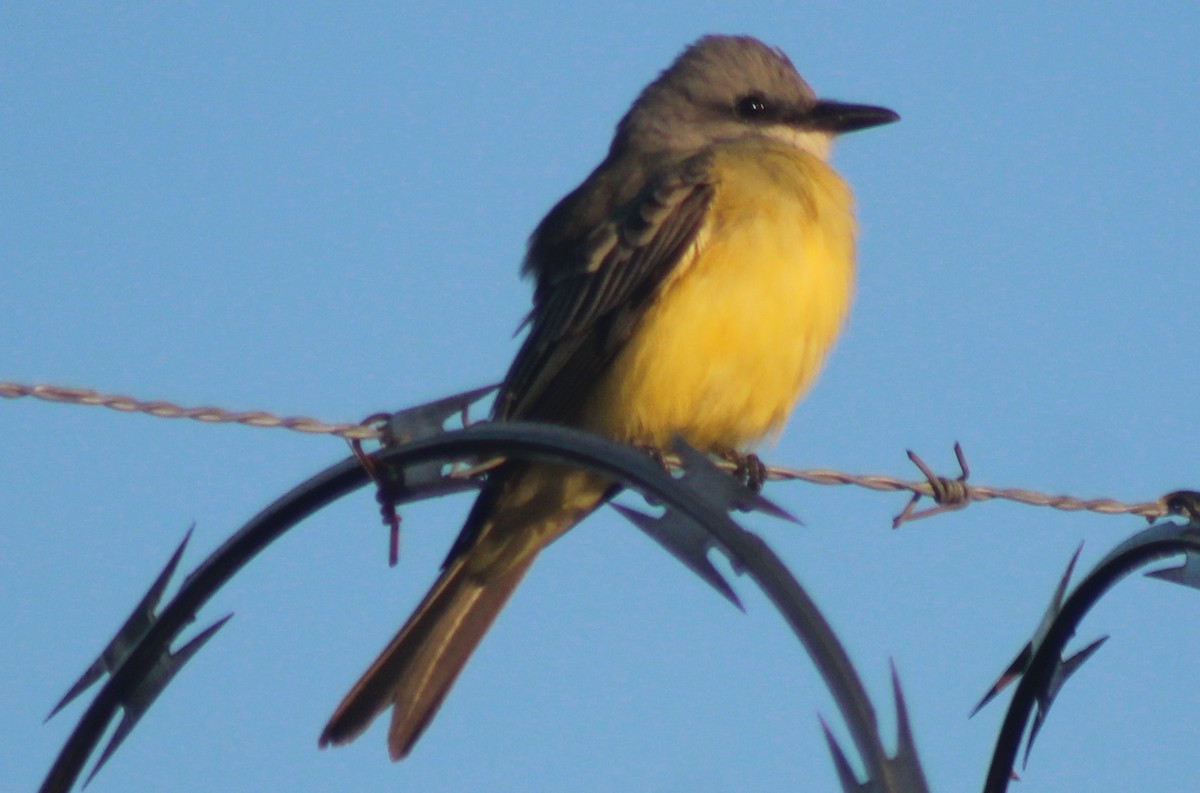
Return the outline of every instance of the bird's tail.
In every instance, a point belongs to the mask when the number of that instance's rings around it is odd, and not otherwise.
[[[541,464],[508,469],[504,475],[495,478],[480,496],[442,574],[411,617],[339,705],[319,739],[320,745],[348,743],[362,733],[389,705],[394,705],[388,743],[393,761],[407,755],[436,712],[468,660],[542,548],[585,517],[601,503],[612,484],[590,472],[553,465]]]
[[[359,735],[388,705],[394,705],[388,740],[390,756],[396,761],[407,755],[435,714],[455,680],[535,558],[533,554],[507,572],[484,583],[467,574],[462,556],[446,569],[416,611],[342,701],[320,737],[320,745],[347,743]]]

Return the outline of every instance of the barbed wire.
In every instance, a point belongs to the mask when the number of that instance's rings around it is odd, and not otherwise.
[[[933,474],[915,454],[909,452],[910,457],[926,476],[926,481],[912,481],[881,474],[855,474],[829,469],[797,469],[770,465],[765,467],[766,478],[775,481],[800,481],[820,485],[849,485],[882,492],[907,492],[914,495],[910,504],[895,520],[893,525],[965,506],[969,503],[996,499],[1066,511],[1085,511],[1111,515],[1137,515],[1153,520],[1168,513],[1163,500],[1129,503],[1105,497],[1088,499],[1062,494],[1056,495],[1023,488],[1003,488],[967,484],[965,460],[956,445],[963,474],[956,478],[940,477]],[[0,381],[0,397],[11,399],[30,398],[59,403],[105,407],[123,412],[141,413],[161,418],[184,418],[209,423],[233,423],[262,428],[279,428],[311,434],[326,434],[354,441],[379,440],[381,436],[375,425],[363,423],[330,423],[308,417],[282,417],[266,411],[232,411],[214,406],[185,407],[165,401],[142,401],[126,395],[105,394],[89,389],[49,385],[30,385]],[[931,498],[940,506],[917,513],[912,512],[912,507],[921,496]]]
[[[361,424],[332,424],[308,417],[283,417],[264,411],[231,411],[215,406],[184,407],[165,401],[145,401],[118,394],[105,394],[89,389],[49,385],[27,385],[9,382],[0,382],[0,397],[11,399],[29,397],[51,402],[104,407],[123,412],[148,414],[160,418],[183,418],[209,423],[234,423],[263,428],[281,428],[311,434],[327,434],[351,440],[371,440],[379,438],[379,432],[373,427]]]

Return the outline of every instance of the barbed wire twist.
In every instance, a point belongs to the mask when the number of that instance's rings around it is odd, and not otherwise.
[[[818,485],[848,485],[881,492],[908,492],[917,497],[929,497],[942,504],[944,498],[952,498],[955,506],[996,499],[1065,511],[1085,511],[1111,515],[1137,515],[1154,520],[1168,512],[1162,500],[1129,503],[1105,497],[1086,499],[1064,494],[1048,494],[1024,488],[1004,488],[967,484],[964,476],[955,479],[931,476],[927,468],[910,451],[910,455],[926,475],[926,481],[911,481],[883,474],[856,474],[829,469],[797,469],[770,465],[766,466],[767,479],[774,481],[801,481]],[[326,434],[353,441],[380,440],[380,433],[375,426],[362,423],[330,423],[308,417],[282,417],[266,411],[232,411],[214,406],[185,407],[165,401],[142,401],[126,395],[105,394],[89,389],[44,384],[30,385],[0,381],[0,397],[11,399],[30,398],[59,403],[104,407],[124,412],[145,414],[161,418],[184,418],[209,423],[233,423],[262,428],[279,428],[311,434]],[[934,513],[927,511],[921,514],[901,514],[895,524]]]

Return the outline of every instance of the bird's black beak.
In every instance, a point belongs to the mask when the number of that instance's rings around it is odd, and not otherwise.
[[[809,128],[838,134],[856,131],[894,122],[901,118],[897,113],[887,108],[869,105],[845,103],[827,100],[819,100],[806,116],[803,123]]]

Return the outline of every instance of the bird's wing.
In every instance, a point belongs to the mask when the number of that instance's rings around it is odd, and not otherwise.
[[[597,226],[567,258],[571,261],[557,263],[540,278],[530,319],[530,333],[509,370],[497,403],[496,416],[502,419],[529,419],[570,424],[601,374],[633,332],[639,320],[676,269],[687,260],[689,248],[695,243],[713,196],[708,156],[698,155],[681,162],[658,176],[618,215]]]
[[[688,250],[696,241],[713,196],[709,157],[701,153],[666,169],[619,212],[594,228],[575,249],[555,246],[563,261],[539,262],[539,277],[528,335],[504,381],[493,412],[501,420],[522,419],[572,425],[600,376],[634,331],[640,318],[675,272],[688,261]],[[523,466],[510,463],[492,472],[444,563],[446,568],[479,541],[509,484],[519,481]]]

